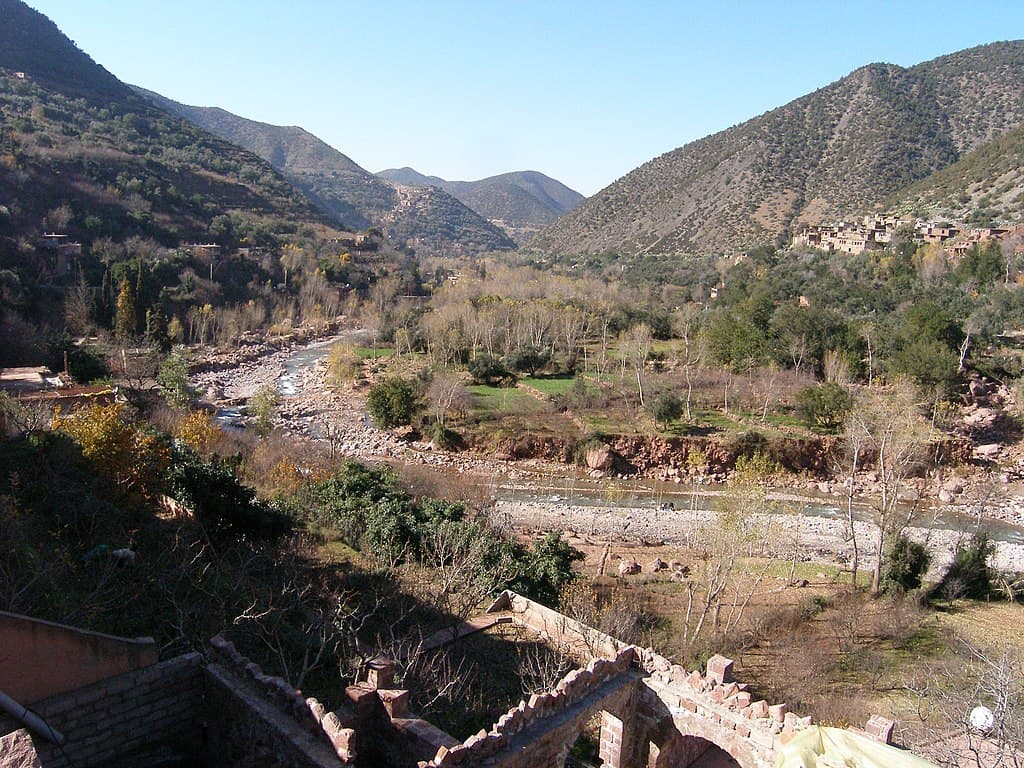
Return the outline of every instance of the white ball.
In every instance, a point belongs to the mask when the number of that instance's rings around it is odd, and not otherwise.
[[[988,733],[994,728],[996,723],[994,714],[991,710],[984,706],[979,705],[970,711],[969,718],[970,724],[973,728],[982,733]]]

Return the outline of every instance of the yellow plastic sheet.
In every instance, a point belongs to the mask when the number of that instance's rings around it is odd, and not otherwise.
[[[779,750],[774,768],[938,768],[934,764],[903,750],[876,742],[868,738],[843,729],[819,726],[813,726],[799,733]]]

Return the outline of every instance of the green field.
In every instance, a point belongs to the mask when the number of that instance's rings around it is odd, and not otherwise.
[[[388,357],[394,354],[394,348],[390,347],[356,347],[355,352],[362,360],[383,358]]]
[[[467,389],[473,397],[473,407],[476,412],[486,414],[520,414],[536,412],[543,409],[544,405],[533,396],[526,392],[513,388],[477,384],[468,386]]]

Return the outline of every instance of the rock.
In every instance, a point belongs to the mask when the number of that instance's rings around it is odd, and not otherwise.
[[[656,573],[668,569],[668,564],[659,558],[657,558],[649,564],[648,569],[649,570]]]
[[[615,463],[615,454],[608,446],[600,445],[591,448],[587,450],[585,460],[588,467],[593,470],[600,470],[605,471],[611,469]]]
[[[633,560],[622,560],[618,566],[618,574],[621,576],[636,575],[641,573],[641,567],[639,563]]]
[[[1000,452],[1002,448],[1001,444],[995,443],[991,444],[988,444],[976,446],[973,453],[975,458],[986,460],[993,460]]]

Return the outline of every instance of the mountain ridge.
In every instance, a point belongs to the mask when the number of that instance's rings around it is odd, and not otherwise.
[[[504,173],[474,181],[454,181],[423,174],[409,167],[379,171],[377,177],[409,185],[436,187],[452,195],[493,223],[502,227],[518,244],[526,241],[545,226],[571,210],[584,200],[584,196],[560,182],[540,172],[530,170]]]
[[[544,230],[527,245],[527,250],[551,254],[684,255],[737,252],[764,242],[786,242],[794,227],[872,210],[896,192],[957,161],[961,156],[1024,120],[1024,40],[992,44],[947,55],[906,68],[888,64],[866,64],[845,77],[761,115],[658,156],[623,176]]]
[[[137,86],[136,91],[165,109],[179,115],[227,140],[242,146],[267,161],[326,212],[344,225],[358,229],[380,226],[392,240],[442,253],[475,253],[492,250],[512,250],[516,245],[505,233],[451,195],[404,190],[394,183],[376,177],[347,156],[303,128],[296,126],[279,126],[247,119],[218,107],[199,107],[183,104]]]

